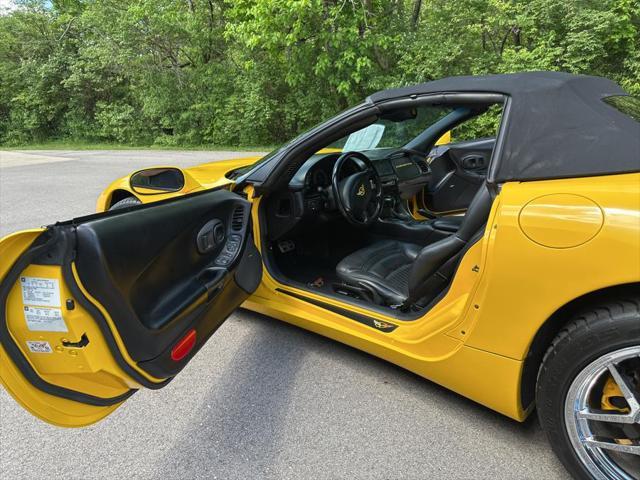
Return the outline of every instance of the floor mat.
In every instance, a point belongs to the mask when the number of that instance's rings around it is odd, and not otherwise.
[[[322,259],[325,261],[319,261],[315,258],[297,255],[293,253],[279,256],[278,265],[283,274],[289,279],[308,287],[311,291],[316,290],[328,292],[333,292],[332,288],[332,284],[340,281],[335,271],[335,262],[331,262],[327,259]]]

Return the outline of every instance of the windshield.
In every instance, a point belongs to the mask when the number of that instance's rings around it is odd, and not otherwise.
[[[425,105],[419,107],[390,113],[383,116],[374,123],[357,131],[343,137],[332,143],[323,149],[324,152],[353,151],[390,150],[402,148],[410,143],[427,129],[452,112],[452,108],[440,106]]]
[[[452,115],[464,114],[467,110],[448,106],[436,105],[423,105],[416,107],[402,109],[384,113],[371,125],[345,135],[316,152],[316,154],[337,153],[344,151],[370,152],[373,161],[401,148],[414,149],[429,139],[433,129],[440,130],[440,121],[447,122]],[[368,105],[363,103],[344,111],[332,118],[313,127],[282,146],[266,155],[253,164],[230,172],[227,176],[234,179],[253,172],[283,151],[300,142]],[[436,144],[447,143],[449,136],[445,135]]]

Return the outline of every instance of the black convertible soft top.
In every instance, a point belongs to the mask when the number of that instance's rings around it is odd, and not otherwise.
[[[457,92],[498,93],[509,97],[501,148],[497,153],[488,180],[494,182],[547,179],[626,173],[640,171],[640,123],[602,100],[607,97],[629,95],[618,84],[605,78],[554,72],[528,72],[514,74],[450,77],[422,84],[378,92],[368,98],[375,103],[407,96]]]

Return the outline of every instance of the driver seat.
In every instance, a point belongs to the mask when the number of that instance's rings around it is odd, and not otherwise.
[[[441,240],[424,247],[418,245],[392,240],[381,241],[352,253],[339,262],[336,268],[337,274],[345,284],[364,290],[377,302],[394,307],[408,308],[414,305],[427,305],[446,288],[454,274],[458,261],[467,245],[472,245],[482,235],[492,204],[491,194],[485,181],[481,186],[470,204],[459,228],[456,232]]]

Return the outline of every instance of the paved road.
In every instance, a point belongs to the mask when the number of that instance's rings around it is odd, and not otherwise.
[[[242,479],[252,478],[497,479],[568,478],[551,451],[535,418],[520,425],[401,369],[350,348],[250,311],[239,311],[226,322],[177,379],[161,391],[140,391],[113,415],[98,425],[78,430],[64,430],[41,423],[25,412],[0,388],[0,475],[5,480],[16,478],[121,478],[168,479],[201,478]],[[98,192],[113,179],[135,169],[158,163],[188,165],[247,153],[212,152],[58,151],[21,154],[0,152],[0,234],[92,212]]]

